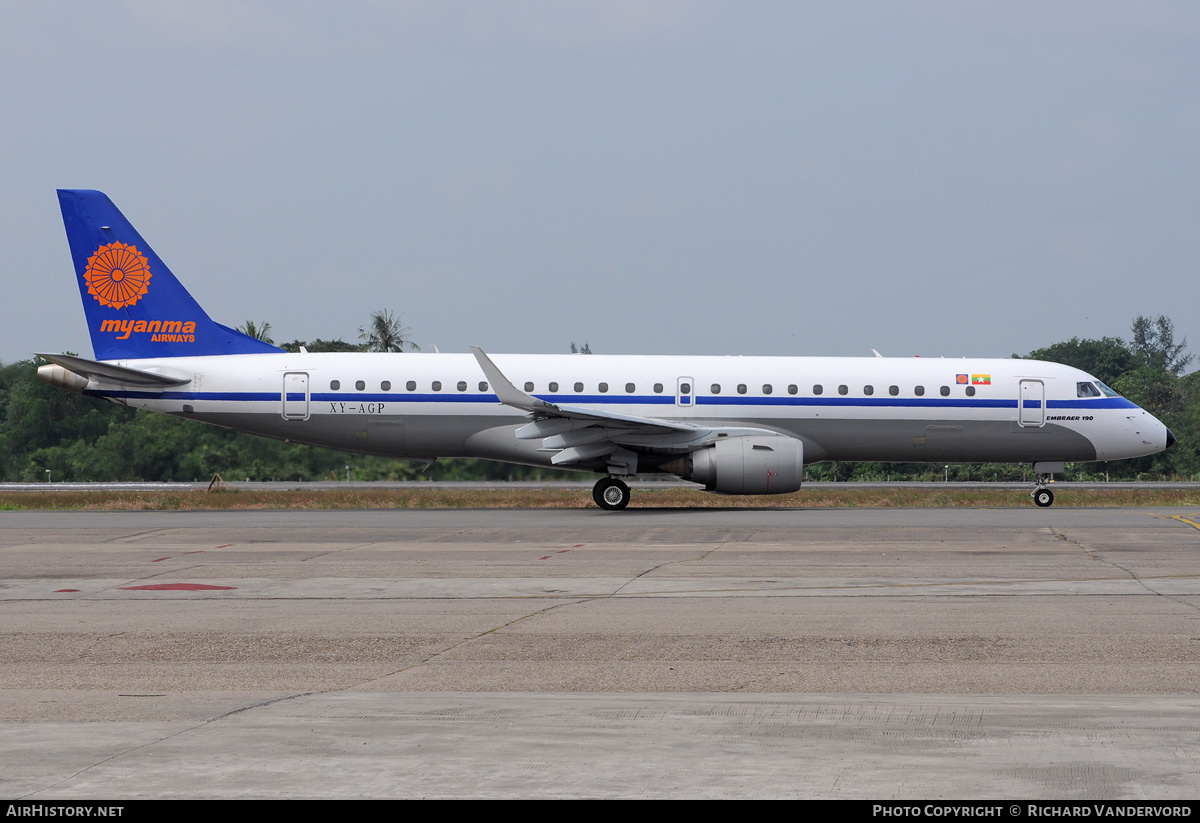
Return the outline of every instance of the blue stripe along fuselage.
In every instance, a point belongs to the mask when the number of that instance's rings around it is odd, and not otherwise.
[[[777,406],[988,409],[1017,408],[1016,399],[953,398],[794,397],[700,396],[695,398],[695,405],[744,406]],[[310,397],[311,402],[444,403],[477,403],[498,404],[495,394],[367,393],[312,393]],[[281,392],[188,392],[116,391],[103,390],[85,392],[93,396],[132,399],[150,399],[210,401],[275,402],[281,399]],[[553,395],[537,394],[538,398],[548,402],[566,404],[649,405],[675,405],[675,397],[671,395]],[[1136,409],[1137,405],[1123,397],[1110,398],[1083,398],[1076,400],[1046,400],[1047,409]],[[304,401],[304,393],[288,392],[288,401]],[[1039,408],[1041,403],[1026,399],[1024,408]]]

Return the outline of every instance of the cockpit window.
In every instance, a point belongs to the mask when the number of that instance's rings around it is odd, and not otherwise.
[[[1090,397],[1101,397],[1101,392],[1092,382],[1077,382],[1077,396],[1081,398]]]
[[[1097,381],[1096,384],[1106,397],[1121,397],[1121,395],[1103,382]]]

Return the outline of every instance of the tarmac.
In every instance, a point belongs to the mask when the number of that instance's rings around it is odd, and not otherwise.
[[[1200,512],[1171,509],[967,509],[641,510],[631,509],[155,512],[4,512],[0,519],[0,796],[12,799],[471,797],[1196,799],[1200,791]]]

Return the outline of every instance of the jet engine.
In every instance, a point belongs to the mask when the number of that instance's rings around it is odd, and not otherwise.
[[[799,491],[803,477],[803,444],[800,440],[780,435],[741,436],[718,439],[713,445],[696,451],[662,466],[663,471],[669,471],[691,481],[704,484],[707,490],[723,494],[781,494]]]

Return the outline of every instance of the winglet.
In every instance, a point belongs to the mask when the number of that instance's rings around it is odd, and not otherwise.
[[[524,410],[534,412],[556,412],[558,407],[530,395],[516,388],[504,375],[480,347],[471,346],[471,350],[501,403]]]

